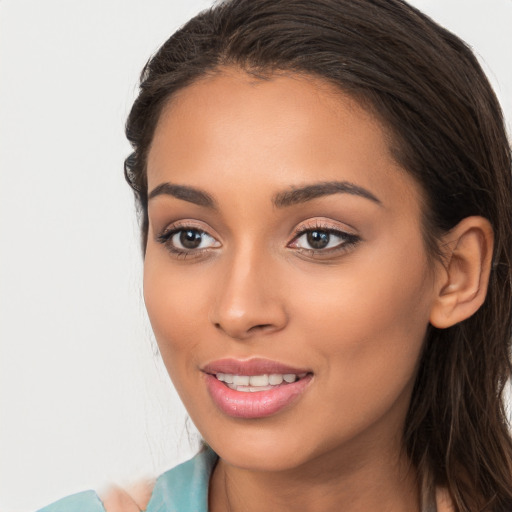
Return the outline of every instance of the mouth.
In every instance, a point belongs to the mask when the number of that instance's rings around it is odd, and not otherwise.
[[[242,392],[258,392],[270,390],[283,385],[291,384],[307,376],[307,372],[296,374],[292,373],[280,374],[275,373],[271,374],[251,375],[241,375],[225,373],[219,373],[215,374],[217,380],[224,383],[230,389]]]
[[[296,368],[273,361],[261,359],[253,359],[245,361],[230,359],[224,359],[206,365],[202,370],[206,375],[207,388],[214,403],[223,413],[233,417],[249,419],[261,418],[276,414],[297,401],[307,388],[313,377],[313,373],[307,369],[301,368]]]

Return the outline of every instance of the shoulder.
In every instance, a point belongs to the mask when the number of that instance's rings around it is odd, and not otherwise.
[[[210,476],[219,457],[210,449],[206,448],[190,460],[162,474],[155,482],[149,481],[142,482],[125,490],[118,487],[112,487],[98,495],[95,491],[88,491],[76,494],[60,500],[38,511],[39,512],[181,512],[189,510],[196,512],[208,512],[208,491]]]
[[[144,481],[137,484],[126,490],[116,487],[110,487],[106,492],[98,494],[94,491],[86,491],[71,495],[49,505],[36,512],[138,512],[145,510],[152,494],[153,482]]]
[[[38,512],[105,512],[103,505],[95,491],[87,491],[69,496],[38,510]]]
[[[208,492],[210,477],[218,459],[217,455],[209,448],[206,448],[190,460],[181,464],[161,475],[156,481],[152,496],[147,508],[148,512],[182,512],[186,511],[207,512],[208,508]]]
[[[155,482],[145,482],[131,488],[127,491],[119,488],[113,488],[101,498],[106,512],[182,512],[186,511],[207,512],[208,508],[208,491],[210,477],[218,457],[211,449],[205,449],[191,459],[162,474]]]
[[[154,485],[154,482],[148,481],[142,481],[126,490],[116,487],[112,487],[106,492],[100,495],[101,501],[106,512],[139,512],[146,509],[151,497]]]

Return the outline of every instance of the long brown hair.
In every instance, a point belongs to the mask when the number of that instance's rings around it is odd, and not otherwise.
[[[379,117],[391,134],[391,148],[396,159],[420,184],[425,194],[423,229],[426,246],[431,257],[439,257],[439,238],[466,216],[479,215],[491,221],[495,236],[494,257],[487,299],[476,315],[444,331],[429,327],[403,435],[404,447],[420,475],[423,511],[436,510],[434,492],[436,485],[447,486],[458,512],[492,511],[497,512],[512,510],[512,447],[502,394],[512,372],[509,353],[512,325],[511,259],[512,255],[512,205],[511,156],[500,106],[478,62],[465,43],[401,0],[230,0],[199,14],[173,35],[146,65],[141,76],[140,93],[127,120],[126,133],[134,151],[125,161],[125,175],[135,193],[140,210],[144,249],[148,231],[146,161],[154,130],[164,104],[178,90],[224,66],[234,66],[265,80],[278,71],[321,77],[353,96]]]

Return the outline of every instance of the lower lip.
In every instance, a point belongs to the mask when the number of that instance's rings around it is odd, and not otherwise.
[[[248,419],[264,418],[276,414],[291,404],[298,400],[312,379],[312,375],[308,375],[293,383],[279,385],[272,389],[268,390],[252,392],[244,392],[233,390],[228,387],[214,376],[206,373],[207,389],[217,407],[225,414],[232,417]]]

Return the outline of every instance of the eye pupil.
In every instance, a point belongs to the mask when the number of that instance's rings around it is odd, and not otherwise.
[[[201,232],[191,229],[181,231],[180,236],[180,242],[184,248],[190,249],[194,249],[198,247],[201,243],[202,236]]]
[[[328,232],[324,231],[314,230],[316,231],[311,231],[307,233],[307,239],[308,243],[312,248],[316,249],[320,249],[324,248],[328,245],[330,240],[330,236]]]

